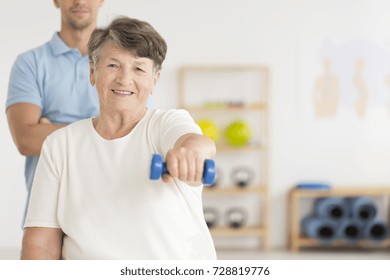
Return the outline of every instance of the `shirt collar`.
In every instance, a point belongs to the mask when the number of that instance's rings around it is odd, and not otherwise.
[[[60,37],[58,32],[55,32],[52,37],[49,43],[54,55],[57,56],[58,56],[67,52],[73,51],[72,50],[72,48],[68,47]]]

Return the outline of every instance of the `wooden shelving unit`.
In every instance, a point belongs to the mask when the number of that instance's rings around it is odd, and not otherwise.
[[[230,111],[243,111],[241,112],[260,110],[265,110],[266,108],[266,104],[264,103],[254,103],[250,104],[247,104],[242,106],[236,107],[205,107],[195,106],[191,106],[185,107],[189,110],[193,112],[200,111],[206,111],[204,110],[211,111],[216,114],[219,113],[225,113],[227,108]]]
[[[320,242],[306,237],[301,233],[300,226],[301,215],[300,200],[309,198],[313,199],[321,197],[336,197],[343,196],[347,197],[360,196],[383,197],[388,199],[390,202],[390,187],[377,187],[373,186],[371,187],[334,187],[328,190],[318,190],[300,189],[294,188],[290,190],[289,199],[288,215],[290,223],[290,247],[291,251],[297,251],[301,248],[306,247],[319,247],[323,246]],[[390,237],[386,240],[374,245],[372,241],[366,240],[359,241],[353,246],[358,247],[390,247]],[[338,247],[347,246],[344,240],[337,240],[328,246],[333,247]],[[390,206],[388,206],[388,218],[390,223]]]
[[[204,191],[207,195],[213,195],[211,194],[220,195],[235,195],[255,193],[260,193],[267,194],[268,191],[266,187],[258,186],[253,186],[240,189],[239,189],[235,186],[226,186],[223,188],[205,188]]]
[[[245,152],[249,152],[258,151],[264,149],[265,151],[266,147],[263,145],[257,144],[245,146],[245,147],[238,148],[229,146],[230,145],[223,144],[219,144],[217,145],[217,149],[218,151],[231,152],[241,152],[241,153]]]
[[[263,237],[266,235],[266,231],[262,228],[258,227],[243,227],[238,229],[232,230],[231,228],[227,227],[217,227],[211,229],[211,233],[216,236],[220,235],[221,236],[240,236],[251,235],[255,235]]]
[[[231,114],[257,114],[261,115],[253,128],[261,134],[262,138],[260,142],[252,143],[242,147],[234,147],[223,141],[217,142],[217,148],[218,154],[230,155],[233,159],[241,154],[248,154],[252,156],[259,157],[263,165],[256,167],[255,172],[261,173],[262,182],[258,183],[242,188],[232,185],[226,184],[222,186],[210,188],[205,187],[203,193],[204,197],[217,197],[234,199],[246,196],[257,196],[261,202],[257,209],[253,209],[250,211],[260,211],[260,220],[258,225],[247,225],[237,228],[233,228],[226,226],[215,226],[210,229],[211,234],[216,237],[240,237],[251,236],[261,239],[261,246],[263,250],[269,250],[269,222],[268,187],[268,110],[268,94],[269,72],[267,67],[252,65],[188,65],[180,68],[178,72],[178,77],[179,107],[185,109],[191,113],[193,117],[201,115],[205,115],[217,118]],[[243,74],[251,75],[258,89],[250,92],[249,100],[237,104],[225,104],[222,102],[213,102],[205,104],[201,102],[193,102],[187,92],[188,88],[187,79],[192,75],[201,75],[202,80],[213,79],[216,74],[220,78],[227,74],[226,81],[229,82],[229,77],[239,76]],[[218,98],[213,95],[214,91],[209,92],[199,92],[199,95],[203,94],[204,100],[210,97]],[[231,96],[224,96],[222,94],[218,97],[227,99]],[[236,93],[233,97],[237,99],[241,95]],[[198,84],[203,82],[198,80]]]

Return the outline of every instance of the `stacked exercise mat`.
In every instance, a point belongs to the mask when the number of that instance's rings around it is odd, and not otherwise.
[[[330,244],[336,240],[343,240],[349,243],[354,243],[360,240],[367,240],[379,242],[388,238],[390,233],[389,226],[379,217],[378,208],[373,199],[369,197],[360,196],[362,197],[324,197],[315,199],[312,212],[301,220],[301,231],[308,237],[318,240],[324,244]]]

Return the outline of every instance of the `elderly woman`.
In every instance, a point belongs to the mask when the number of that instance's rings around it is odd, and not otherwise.
[[[204,160],[215,156],[216,151],[214,143],[203,135],[188,113],[183,110],[150,110],[145,106],[160,76],[161,66],[166,54],[167,47],[165,41],[148,23],[122,16],[114,20],[107,28],[94,30],[88,46],[90,61],[90,81],[97,89],[100,105],[100,116],[74,123],[51,134],[44,143],[34,180],[23,240],[22,259],[215,259],[216,255],[212,240],[203,216],[201,196],[202,187],[201,182]],[[164,155],[169,175],[163,175],[163,181],[151,181],[148,177],[151,155],[155,153]]]

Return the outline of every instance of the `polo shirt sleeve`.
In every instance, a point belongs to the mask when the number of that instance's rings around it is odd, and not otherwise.
[[[18,103],[31,103],[38,106],[42,109],[42,98],[37,77],[37,64],[34,55],[32,51],[19,55],[15,61],[13,66],[11,70],[8,89],[8,95],[6,103],[6,108]]]
[[[30,199],[26,220],[23,228],[30,227],[39,227],[60,228],[57,218],[58,201],[60,185],[59,175],[55,167],[51,153],[47,143],[47,139],[43,144],[41,153],[34,178]]]
[[[160,138],[160,146],[164,155],[171,149],[179,138],[184,135],[191,133],[202,134],[201,130],[187,111],[182,109],[177,109],[175,110],[168,110],[164,115],[161,122],[160,133],[159,140]]]

